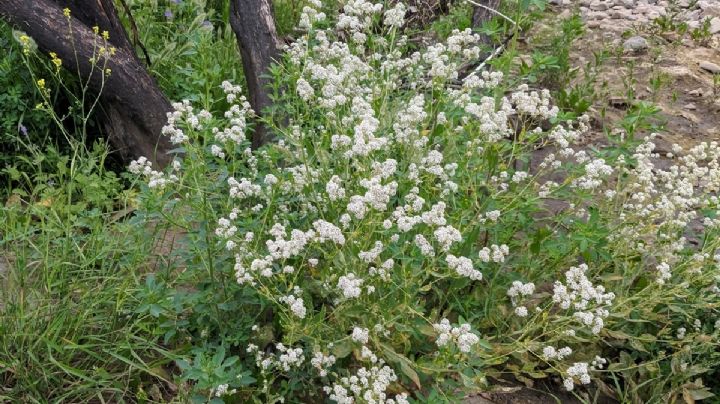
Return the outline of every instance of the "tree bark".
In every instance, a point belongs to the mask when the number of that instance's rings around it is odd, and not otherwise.
[[[112,0],[1,0],[0,5],[0,15],[18,29],[23,31],[33,38],[43,53],[55,52],[67,68],[77,68],[81,77],[89,81],[91,90],[100,93],[100,100],[104,114],[103,125],[110,141],[124,159],[145,156],[161,167],[171,161],[167,151],[172,148],[166,137],[161,135],[161,130],[166,121],[166,113],[171,110],[171,105],[136,55],[118,16]],[[94,25],[109,33],[109,45],[116,48],[115,54],[108,59],[106,67],[112,71],[104,80],[98,68],[93,69],[90,59],[97,56],[97,44],[103,44],[103,39],[93,32]],[[63,14],[64,6],[71,9],[70,24]]]
[[[271,80],[268,76],[270,66],[279,55],[282,42],[278,36],[273,15],[270,0],[231,0],[229,20],[232,28],[238,40],[244,71],[248,89],[249,101],[255,113],[259,116],[265,108],[272,104],[268,87]],[[256,121],[255,131],[252,140],[253,147],[257,148],[269,140],[268,128]]]
[[[472,26],[476,28],[480,28],[485,23],[492,19],[496,15],[486,8],[497,10],[500,4],[500,0],[476,0],[477,2],[486,7],[474,6],[472,21]],[[491,44],[491,38],[487,35],[481,34],[481,40],[486,44]]]

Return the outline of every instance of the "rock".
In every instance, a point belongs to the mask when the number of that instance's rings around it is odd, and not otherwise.
[[[634,0],[622,0],[622,4],[627,8],[633,8],[635,7],[635,3]]]
[[[699,20],[701,12],[700,10],[693,10],[685,15],[685,19],[688,21],[693,22],[697,22],[697,20]]]
[[[644,37],[640,36],[633,36],[625,41],[623,45],[624,49],[627,50],[636,52],[644,50],[648,48],[649,46],[647,41]]]
[[[703,95],[704,94],[702,89],[698,88],[699,89],[692,90],[687,93],[691,96],[699,97],[702,97]]]
[[[563,5],[563,1],[561,0],[549,0],[549,4],[561,6]]]
[[[714,63],[707,61],[702,61],[704,62],[700,62],[699,66],[700,68],[709,72],[713,74],[720,74],[720,66]]]
[[[608,9],[608,4],[599,0],[594,0],[589,6],[591,10],[596,11],[604,11]]]
[[[615,96],[611,96],[608,100],[609,105],[615,108],[620,109],[625,109],[629,107],[629,103],[625,97]]]
[[[696,105],[692,103],[690,103],[685,105],[684,104],[683,108],[689,110],[696,110]]]
[[[600,22],[596,20],[592,20],[588,22],[587,25],[588,28],[596,28],[600,27]]]
[[[720,32],[720,18],[716,17],[715,17],[711,19],[710,24],[709,30],[711,34],[715,34],[719,32]]]

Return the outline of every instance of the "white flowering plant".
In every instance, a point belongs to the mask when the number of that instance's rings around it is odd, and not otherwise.
[[[589,150],[583,143],[589,119],[564,120],[547,90],[505,87],[502,73],[483,71],[460,77],[461,66],[480,57],[479,37],[469,30],[453,32],[446,41],[417,50],[402,33],[403,4],[388,8],[362,0],[348,0],[336,21],[329,21],[316,1],[304,8],[300,26],[307,32],[290,45],[273,71],[275,103],[260,122],[276,136],[272,143],[253,151],[248,140],[254,115],[238,86],[225,82],[224,117],[197,110],[187,101],[176,103],[163,132],[177,145],[175,162],[164,171],[155,170],[145,158],[132,163],[129,170],[143,180],[139,218],[153,224],[156,232],[171,230],[182,237],[152,296],[157,327],[167,343],[188,341],[197,348],[232,352],[234,371],[204,381],[197,394],[262,402],[305,401],[396,403],[439,397],[454,402],[470,391],[488,389],[508,371],[523,380],[552,377],[569,390],[596,382],[601,389],[646,398],[691,392],[699,396],[711,392],[706,385],[720,361],[718,353],[718,248],[716,216],[720,147],[707,143],[689,151],[674,150],[671,169],[660,170],[650,137],[630,154]],[[700,324],[678,342],[676,328],[697,319]],[[675,374],[683,366],[689,370],[685,378]]]

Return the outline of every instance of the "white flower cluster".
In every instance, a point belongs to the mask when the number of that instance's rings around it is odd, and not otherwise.
[[[302,290],[297,286],[295,286],[292,293],[288,295],[280,297],[279,300],[281,302],[287,304],[294,315],[301,319],[305,318],[306,314],[306,310],[303,299],[299,297],[302,293]]]
[[[442,226],[435,230],[434,235],[440,246],[443,251],[447,252],[454,243],[462,241],[462,236],[459,230],[456,229],[452,226],[448,225],[446,226]]]
[[[435,255],[434,249],[427,239],[421,234],[417,234],[414,241],[416,246],[420,249],[422,255],[427,257],[431,257]]]
[[[359,258],[366,263],[371,263],[375,261],[383,251],[383,243],[379,241],[376,241],[373,248],[367,251],[360,251],[358,255]]]
[[[358,342],[366,345],[369,339],[369,330],[366,328],[354,327],[353,330],[351,337],[353,341]]]
[[[297,347],[298,348],[287,347],[281,343],[277,343],[275,346],[276,352],[272,353],[266,353],[262,351],[255,344],[249,344],[246,351],[249,353],[255,353],[255,358],[257,366],[265,370],[269,370],[274,367],[286,372],[291,370],[293,368],[300,368],[303,364],[305,360],[303,348]]]
[[[533,294],[536,286],[532,283],[523,283],[520,281],[513,281],[512,286],[508,289],[507,294],[511,299],[512,306],[515,307],[515,314],[521,317],[526,317],[528,314],[528,310],[526,306],[519,304],[519,301]]]
[[[162,189],[170,183],[176,182],[178,179],[177,175],[171,173],[166,175],[162,172],[152,170],[152,163],[145,157],[139,157],[138,159],[131,162],[128,168],[129,172],[136,175],[141,175],[147,178],[149,188]],[[179,171],[179,162],[177,163],[173,162],[173,171]]]
[[[334,201],[345,198],[345,190],[342,186],[342,182],[340,177],[336,175],[333,175],[326,185],[326,192],[328,196],[331,201]]]
[[[393,8],[386,11],[384,17],[383,23],[387,26],[400,28],[403,24],[406,10],[406,6],[401,2],[397,2]]]
[[[346,299],[350,299],[359,297],[362,291],[361,287],[363,283],[363,279],[357,278],[354,273],[349,273],[348,275],[344,275],[339,278],[337,285],[337,287]]]
[[[385,366],[383,361],[379,360],[378,363],[369,368],[363,367],[359,368],[354,375],[341,378],[339,383],[323,387],[324,392],[328,395],[331,400],[339,404],[353,404],[359,401],[362,402],[380,404],[409,404],[406,393],[397,394],[392,398],[388,397],[386,391],[390,385],[398,380],[396,374],[389,366]]]
[[[326,17],[325,13],[316,10],[323,6],[319,0],[310,0],[310,2],[314,7],[304,6],[298,23],[298,27],[304,29],[309,29],[315,24],[319,22],[324,21]]]
[[[582,189],[591,190],[599,187],[602,183],[602,178],[611,175],[613,172],[612,167],[606,164],[605,160],[601,159],[594,159],[585,165],[585,174],[573,181],[573,185]]]
[[[453,327],[447,318],[443,318],[440,323],[433,325],[435,331],[439,333],[436,343],[440,348],[453,341],[461,352],[468,353],[471,351],[473,346],[479,342],[479,337],[471,332],[471,327],[469,324],[465,323],[457,327]]]
[[[326,355],[321,352],[315,352],[313,358],[311,358],[311,365],[318,370],[320,376],[323,377],[327,376],[328,372],[328,368],[332,367],[336,361],[336,357],[333,355]]]
[[[658,275],[656,281],[657,283],[661,285],[665,284],[666,281],[670,279],[672,275],[670,266],[669,264],[665,262],[661,262],[661,263],[657,265],[656,270],[657,268]]]
[[[453,255],[448,254],[446,258],[449,268],[455,270],[458,275],[469,278],[472,280],[482,280],[482,273],[474,268],[472,262],[469,258],[463,257],[457,257]]]
[[[215,388],[214,396],[217,397],[221,397],[225,395],[231,395],[237,393],[237,389],[229,389],[229,385],[227,384],[221,384]]]
[[[246,178],[242,178],[238,182],[234,177],[230,177],[227,181],[230,188],[229,194],[232,198],[243,199],[249,198],[260,194],[262,190],[260,186],[256,184],[253,184],[250,180]]]
[[[320,242],[331,241],[339,245],[343,245],[345,242],[345,238],[340,228],[324,220],[319,219],[314,222],[313,226],[317,232],[316,240]]]
[[[588,269],[587,264],[582,264],[577,267],[572,267],[565,273],[566,283],[564,284],[559,281],[555,281],[553,295],[553,302],[558,303],[562,309],[566,310],[572,308],[574,311],[574,317],[578,318],[583,325],[590,326],[593,334],[598,334],[604,326],[604,319],[609,315],[609,311],[604,307],[611,305],[616,295],[611,292],[605,293],[605,289],[602,285],[594,286],[586,276]],[[593,305],[594,311],[591,310]]]
[[[543,358],[546,360],[550,360],[552,359],[560,361],[572,354],[572,349],[568,347],[564,347],[559,349],[559,350],[552,346],[547,346],[543,348]]]
[[[493,262],[498,263],[504,263],[505,259],[509,254],[509,247],[506,245],[496,245],[492,244],[489,249],[487,246],[480,250],[478,254],[481,261],[485,263]]]
[[[371,26],[372,20],[372,15],[380,12],[383,6],[379,3],[372,3],[365,0],[348,0],[343,7],[343,12],[338,17],[338,21],[336,25],[336,29],[346,29],[352,32],[358,33]]]
[[[556,106],[550,106],[551,96],[549,90],[545,89],[539,92],[535,91],[529,91],[529,87],[525,84],[521,84],[516,92],[512,93],[511,100],[515,107],[516,111],[520,114],[542,119],[551,119],[556,117],[560,109]]]
[[[576,379],[582,384],[588,384],[592,381],[588,372],[588,363],[583,362],[575,363],[566,370],[567,376],[563,381],[564,386],[568,392],[574,390],[574,383]]]
[[[235,235],[237,231],[237,227],[233,225],[229,219],[225,218],[220,218],[218,221],[218,226],[215,230],[215,234],[220,238],[227,239]]]

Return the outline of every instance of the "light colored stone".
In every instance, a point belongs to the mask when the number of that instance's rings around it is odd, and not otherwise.
[[[684,104],[683,108],[689,110],[696,110],[696,105],[692,103],[690,103],[685,105]]]
[[[719,32],[720,32],[720,18],[716,17],[713,17],[710,22],[710,26],[709,30],[711,34],[715,34]]]
[[[638,51],[646,50],[649,46],[647,41],[644,37],[640,36],[635,36],[628,39],[624,42],[623,46],[625,50],[633,51],[637,52]]]
[[[589,6],[591,10],[598,11],[604,11],[608,9],[608,4],[600,0],[594,0]]]
[[[714,63],[707,61],[702,61],[704,62],[700,62],[699,67],[702,69],[714,74],[720,74],[720,66]]]

